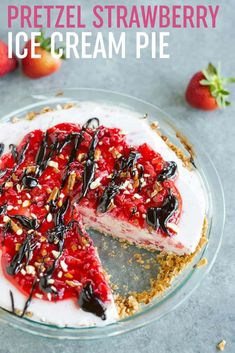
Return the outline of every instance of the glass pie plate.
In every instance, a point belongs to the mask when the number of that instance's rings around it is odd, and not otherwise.
[[[156,298],[134,315],[110,325],[102,327],[75,328],[71,327],[62,328],[34,321],[29,318],[19,318],[0,308],[0,321],[33,334],[60,339],[93,339],[117,335],[129,331],[139,328],[159,319],[177,307],[190,296],[209,272],[214,262],[221,243],[225,216],[224,197],[221,183],[215,167],[201,145],[183,125],[170,117],[164,112],[152,104],[130,96],[109,91],[92,89],[64,89],[59,95],[58,90],[38,93],[25,97],[19,97],[14,105],[14,111],[12,111],[12,102],[1,108],[1,121],[9,121],[16,116],[20,118],[32,111],[38,111],[47,106],[51,107],[72,102],[91,101],[114,105],[138,112],[143,117],[147,112],[150,121],[158,121],[162,131],[177,146],[184,150],[184,147],[176,136],[178,130],[186,136],[195,151],[196,155],[194,160],[200,175],[207,199],[207,212],[208,228],[207,233],[208,243],[189,266],[174,280],[170,288],[160,297]],[[121,295],[128,290],[138,291],[148,289],[150,277],[157,274],[157,263],[148,271],[135,261],[127,267],[128,261],[133,257],[135,253],[139,253],[146,258],[156,257],[156,253],[140,250],[134,246],[122,247],[118,241],[108,237],[104,237],[92,230],[90,233],[98,249],[103,266],[111,275],[111,279],[118,284]],[[194,265],[203,257],[207,257],[208,265],[196,270]]]

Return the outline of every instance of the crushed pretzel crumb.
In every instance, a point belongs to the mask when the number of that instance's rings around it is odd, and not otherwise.
[[[224,339],[220,341],[216,346],[217,349],[221,351],[224,351],[226,345],[226,341]]]
[[[206,266],[208,262],[207,258],[203,257],[205,258],[200,259],[198,263],[197,263],[195,267],[198,268],[200,268]]]

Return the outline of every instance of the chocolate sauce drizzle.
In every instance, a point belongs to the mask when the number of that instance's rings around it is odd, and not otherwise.
[[[10,263],[7,267],[6,270],[9,275],[13,276],[19,272],[21,268],[23,262],[24,260],[27,266],[28,264],[31,259],[33,255],[33,251],[38,243],[34,242],[33,241],[33,234],[31,234],[26,237],[21,246],[19,250],[15,255]]]
[[[29,218],[25,216],[21,215],[13,215],[9,217],[12,218],[18,221],[24,227],[29,230],[34,229],[32,230],[37,230],[39,227],[40,226],[38,220],[33,218]]]
[[[5,146],[4,143],[0,143],[0,157],[1,157],[4,151]]]
[[[92,182],[94,181],[96,168],[95,155],[95,150],[97,145],[99,141],[98,136],[99,130],[97,129],[94,134],[90,143],[89,149],[87,155],[86,163],[84,168],[83,177],[82,193],[80,199],[86,196]]]
[[[104,213],[108,211],[114,198],[119,192],[122,185],[122,184],[119,180],[120,176],[122,172],[130,170],[132,172],[135,165],[137,161],[141,156],[142,155],[138,152],[132,151],[128,157],[127,158],[121,157],[116,164],[111,181],[110,182],[103,192],[98,204],[97,211],[101,213]]]
[[[10,147],[15,163],[16,163],[12,170],[10,175],[8,177],[0,187],[0,195],[3,191],[3,187],[4,189],[5,184],[11,180],[12,176],[20,165],[22,164],[25,158],[25,156],[29,146],[29,142],[28,140],[22,148],[20,152],[17,152],[16,146],[12,144],[8,146]]]
[[[62,189],[65,185],[68,177],[70,173],[70,166],[74,161],[76,157],[77,153],[78,150],[82,142],[83,138],[83,129],[80,134],[76,134],[70,135],[70,141],[74,142],[73,143],[72,151],[71,152],[66,168],[65,173],[62,179],[61,186]],[[64,143],[63,146],[64,148]]]
[[[95,295],[93,287],[91,283],[92,282],[88,282],[83,288],[80,294],[78,301],[80,308],[87,312],[93,313],[94,314],[99,317],[103,320],[106,320],[106,313],[105,315],[106,308],[103,302]]]
[[[146,220],[148,224],[156,230],[160,228],[161,230],[169,236],[171,236],[171,234],[168,229],[167,227],[167,223],[170,218],[171,218],[178,208],[178,201],[176,197],[175,197],[170,190],[168,196],[166,196],[161,207],[152,207],[148,208],[147,212],[147,216]]]
[[[9,294],[10,294],[11,306],[12,313],[15,314],[15,306],[13,293],[10,289]]]
[[[18,153],[17,150],[17,146],[13,144],[10,144],[9,147],[10,150],[12,155],[15,162],[17,162]]]
[[[177,165],[174,161],[170,161],[169,163],[168,161],[166,165],[159,174],[157,178],[158,183],[159,182],[162,182],[166,180],[174,178],[175,175],[177,170]]]
[[[3,170],[0,170],[0,178],[4,177],[7,172],[7,169]]]
[[[56,243],[58,248],[59,254],[57,257],[42,276],[40,277],[39,282],[39,286],[41,290],[47,293],[52,293],[56,294],[57,293],[54,288],[52,288],[48,281],[51,277],[53,273],[62,254],[64,246],[65,235],[69,228],[69,225],[66,226],[64,220],[65,215],[68,209],[70,204],[70,200],[68,196],[63,205],[58,210],[54,217],[55,227],[52,229],[48,231],[48,242],[51,243]]]
[[[138,192],[141,192],[143,184],[144,169],[143,165],[139,165],[139,183]]]
[[[7,207],[7,203],[6,203],[0,206],[0,215],[2,215],[6,213]]]
[[[38,281],[37,277],[35,277],[31,289],[29,296],[26,302],[25,303],[23,310],[20,316],[21,318],[24,317],[25,314],[32,300],[34,289],[35,291],[36,285]]]

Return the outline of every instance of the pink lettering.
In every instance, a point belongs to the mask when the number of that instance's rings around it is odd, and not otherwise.
[[[170,24],[170,16],[169,18],[170,10],[168,6],[161,5],[163,6],[160,6],[159,11],[160,9],[160,22],[159,24],[160,28],[165,28],[169,26]]]
[[[12,28],[12,24],[13,20],[17,19],[19,12],[19,10],[17,6],[11,5],[9,6],[8,7],[8,27],[11,28]]]
[[[185,5],[184,8],[183,13],[184,11],[183,22],[183,27],[186,28],[188,27],[188,24],[187,24],[189,21],[189,27],[193,28],[195,27],[194,25],[193,18],[194,14],[194,10],[193,6],[187,5]]]
[[[103,25],[103,19],[101,15],[100,16],[99,12],[103,12],[103,7],[100,5],[95,5],[93,9],[93,13],[95,17],[98,21],[99,22],[95,21],[92,22],[94,27],[97,28],[101,28]]]
[[[202,27],[207,28],[208,28],[208,26],[206,20],[207,14],[207,10],[206,6],[200,5],[198,6],[197,7],[197,28],[201,28],[201,21],[202,23]]]
[[[154,28],[156,24],[156,20],[157,16],[158,6],[154,6],[152,11],[152,7],[149,5],[147,6],[147,10],[146,12],[146,7],[143,5],[141,5],[141,10],[143,21],[144,28],[146,28],[150,26],[152,28]]]
[[[212,23],[212,28],[215,28],[216,27],[216,23],[217,17],[220,7],[219,5],[216,5],[214,10],[213,12],[213,8],[210,4],[208,7],[211,15]]]
[[[55,24],[55,28],[64,28],[64,26],[61,22],[61,20],[64,10],[65,7],[60,5],[58,5],[55,7],[58,11],[59,10],[58,16]]]

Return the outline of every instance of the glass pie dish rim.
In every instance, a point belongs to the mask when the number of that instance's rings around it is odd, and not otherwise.
[[[78,95],[77,101],[82,94],[88,95],[86,100],[97,100],[97,98],[104,96],[104,101],[108,102],[113,100],[117,104],[126,104],[133,108],[136,105],[145,106],[154,111],[156,116],[160,113],[167,125],[173,129],[175,133],[179,131],[185,135],[193,145],[199,158],[204,165],[204,169],[199,171],[204,175],[206,175],[205,180],[210,200],[210,208],[211,215],[210,224],[208,232],[210,237],[208,244],[200,253],[200,258],[207,257],[208,261],[208,265],[200,269],[192,268],[187,276],[173,292],[168,295],[159,302],[150,307],[147,307],[134,315],[110,325],[99,327],[59,327],[48,324],[35,322],[27,318],[22,319],[11,314],[2,309],[0,311],[0,321],[4,322],[28,332],[42,336],[60,339],[94,339],[113,336],[139,328],[148,324],[160,318],[177,307],[188,298],[199,285],[211,269],[219,250],[222,241],[222,237],[225,218],[225,204],[223,190],[221,182],[217,172],[210,158],[204,150],[199,141],[193,137],[184,124],[174,119],[158,107],[141,99],[126,94],[102,89],[84,88],[67,88],[63,90],[63,96],[55,96],[59,89],[52,89],[48,92],[36,92],[32,95],[18,99],[18,103],[22,107],[5,115],[1,120],[7,120],[23,111],[30,111],[30,105],[23,106],[27,99],[36,107],[35,102],[39,102],[38,105],[43,104],[50,104],[50,100],[68,102],[71,94]],[[8,107],[4,109],[10,110],[10,102]],[[94,98],[90,99],[93,94]],[[67,99],[66,95],[70,96]]]

